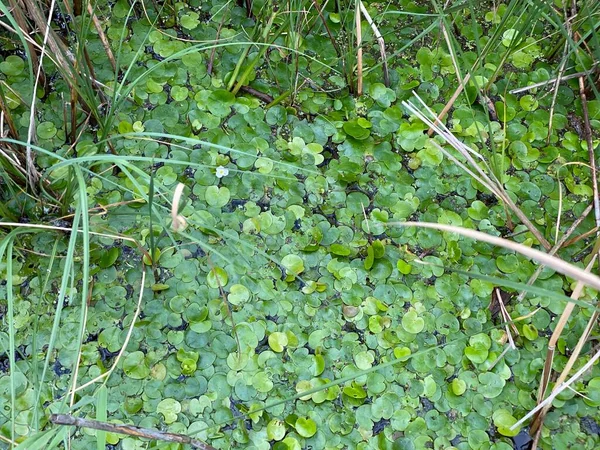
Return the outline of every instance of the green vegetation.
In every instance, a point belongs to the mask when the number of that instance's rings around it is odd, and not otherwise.
[[[384,2],[293,0],[154,2],[9,2],[0,7],[0,449],[180,449],[190,445],[106,431],[51,423],[52,413],[177,433],[218,449],[513,449],[531,436],[539,449],[600,447],[600,386],[598,313],[600,204],[596,172],[600,131],[600,3],[593,1],[431,2],[402,0]],[[527,414],[549,396],[531,419]]]

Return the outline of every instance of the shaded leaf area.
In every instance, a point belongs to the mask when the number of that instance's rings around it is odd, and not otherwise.
[[[535,313],[517,324],[516,349],[500,357],[508,339],[501,319],[489,312],[494,284],[464,275],[468,271],[526,284],[538,265],[509,251],[433,229],[396,227],[391,223],[409,220],[463,226],[537,247],[535,237],[482,186],[440,152],[423,123],[408,115],[401,102],[413,98],[413,90],[438,113],[457,87],[457,74],[450,53],[430,35],[389,61],[391,86],[386,88],[377,69],[366,72],[363,97],[352,97],[340,58],[320,22],[298,33],[278,15],[272,27],[285,29],[261,56],[259,46],[251,46],[243,71],[248,68],[247,85],[274,98],[292,92],[272,106],[242,90],[236,96],[227,88],[248,38],[262,36],[260,13],[251,18],[242,7],[221,1],[166,4],[161,12],[119,0],[113,5],[98,4],[105,32],[131,85],[112,98],[116,82],[99,38],[89,33],[88,53],[113,105],[110,132],[103,136],[92,119],[74,145],[68,145],[61,82],[44,87],[38,107],[37,145],[53,153],[38,154],[36,162],[55,191],[68,188],[71,173],[66,164],[55,169],[56,157],[81,159],[90,207],[90,227],[95,231],[135,238],[149,252],[143,261],[154,269],[155,280],[140,287],[142,255],[132,243],[104,236],[91,237],[92,287],[82,346],[79,342],[81,272],[73,273],[60,319],[51,372],[36,388],[53,321],[67,241],[62,234],[38,233],[25,237],[13,262],[16,372],[8,376],[8,333],[0,330],[0,434],[11,438],[11,391],[15,396],[15,439],[30,436],[48,425],[32,411],[58,412],[76,373],[78,387],[106,372],[116,362],[135,314],[138,291],[144,289],[143,306],[118,366],[106,382],[108,420],[192,436],[218,448],[292,449],[309,448],[412,448],[510,449],[520,431],[509,428],[536,404],[537,387],[555,317],[563,311],[566,303],[535,293],[506,306],[513,319]],[[572,124],[571,115],[581,116],[576,79],[559,86],[554,107],[550,88],[524,94],[510,94],[509,90],[550,79],[555,69],[545,60],[539,39],[527,37],[516,46],[518,17],[500,38],[501,52],[489,53],[452,109],[447,125],[460,140],[480,152],[515,203],[549,240],[569,227],[588,206],[592,192],[585,142]],[[541,448],[597,448],[600,371],[596,366],[575,387],[560,394],[546,419]],[[5,94],[20,133],[26,134],[29,117],[25,64],[20,56],[1,54],[0,79],[13,88]],[[487,40],[499,28],[504,7],[455,16],[466,71],[477,58],[469,15],[473,13]],[[430,24],[418,16],[385,16],[378,24],[393,48],[402,48]],[[554,364],[561,370],[592,312],[582,307],[559,342]],[[188,227],[180,233],[171,233],[170,202],[177,182],[187,186],[179,211]],[[537,283],[549,292],[570,295],[573,281],[545,268]],[[106,443],[122,449],[173,448],[107,432]],[[342,37],[354,10],[340,11],[329,6],[323,12],[327,25]],[[77,392],[75,399],[82,417],[95,418],[96,384]],[[592,248],[583,238],[560,251],[561,258],[583,265]],[[93,448],[97,432],[82,429],[73,436],[72,449]],[[376,66],[379,51],[363,25],[367,66]],[[418,14],[431,14],[431,8],[402,0],[392,8]],[[57,219],[60,207],[32,205],[41,221]],[[600,100],[589,101],[594,137],[600,129]],[[2,208],[20,218],[18,198],[5,198]],[[485,85],[497,116],[493,121],[479,90]],[[104,138],[110,138],[116,154],[129,161],[100,159],[109,152]],[[591,216],[578,228],[578,235],[594,227]],[[596,302],[597,293],[589,289],[579,299]],[[211,46],[190,41],[214,42],[220,42],[211,61]],[[399,363],[379,370],[369,370],[393,359]],[[325,386],[342,377],[353,377],[341,385]],[[47,265],[53,245],[58,262]],[[86,112],[78,108],[78,124],[86,121]],[[6,283],[0,284],[0,299],[6,298]],[[0,317],[6,318],[5,304],[0,301]]]

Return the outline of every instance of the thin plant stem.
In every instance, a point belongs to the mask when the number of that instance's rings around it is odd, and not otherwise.
[[[205,442],[181,434],[171,433],[129,425],[113,424],[91,419],[84,419],[65,414],[52,414],[50,420],[53,424],[87,428],[142,438],[146,439],[157,440],[182,444],[187,444],[202,450],[217,450]]]
[[[361,17],[361,12],[359,6],[360,0],[356,0],[355,11],[355,28],[357,48],[357,76],[356,95],[360,97],[362,95],[363,85],[363,57],[362,40]]]

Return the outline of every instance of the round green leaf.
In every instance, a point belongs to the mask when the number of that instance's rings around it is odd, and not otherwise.
[[[504,436],[513,437],[520,433],[520,427],[517,427],[513,430],[509,429],[518,421],[508,410],[504,409],[499,409],[493,412],[493,418],[494,424],[497,428],[499,433]]]
[[[415,334],[419,333],[424,329],[425,323],[423,318],[419,317],[417,312],[413,308],[406,313],[404,315],[402,319],[402,326],[407,333]]]
[[[288,337],[286,333],[280,332],[274,332],[269,335],[268,340],[269,345],[272,350],[279,353],[283,351],[288,344]]]
[[[466,390],[466,383],[462,379],[456,378],[452,381],[451,385],[452,391],[455,395],[459,396],[463,394]]]
[[[235,284],[231,286],[230,291],[228,297],[229,302],[234,305],[239,305],[244,303],[248,301],[250,297],[250,291],[244,286],[240,284]]]
[[[224,269],[219,267],[215,267],[211,269],[207,276],[207,284],[212,288],[217,288],[221,287],[222,288],[226,286],[228,282],[228,276]]]
[[[54,137],[57,133],[57,129],[53,122],[45,121],[47,122],[42,122],[38,124],[36,131],[37,131],[37,136],[41,139],[50,139]]]
[[[291,281],[295,279],[295,277],[304,271],[304,264],[303,260],[299,256],[292,254],[286,256],[282,259],[281,264],[285,269],[287,273],[286,281]]]
[[[363,120],[355,119],[344,123],[343,128],[344,132],[355,139],[360,140],[367,139],[370,135],[370,129],[371,123],[365,119],[360,118]]]
[[[257,372],[252,379],[252,385],[258,392],[262,392],[264,393],[268,392],[272,389],[274,385],[267,373],[263,372]]]
[[[296,420],[295,427],[298,434],[306,438],[312,437],[316,433],[317,429],[317,424],[310,418],[306,417],[301,417]]]
[[[595,407],[600,407],[600,377],[596,377],[591,379],[588,383],[587,390],[587,394],[584,398],[584,402],[590,406]]]
[[[229,201],[231,196],[230,191],[227,187],[209,186],[206,190],[205,195],[205,199],[207,203],[211,206],[222,207],[226,205]]]
[[[267,425],[267,438],[270,440],[279,441],[283,439],[285,435],[286,431],[285,422],[277,419],[272,419]]]
[[[19,75],[24,71],[25,63],[23,59],[15,55],[8,55],[5,60],[0,63],[0,71],[8,76],[17,76]]]
[[[164,416],[165,423],[170,424],[177,420],[177,416],[181,411],[181,404],[176,400],[172,398],[164,398],[157,406],[156,411]]]
[[[150,369],[146,362],[144,353],[140,351],[136,351],[129,354],[124,358],[123,363],[123,369],[126,375],[131,378],[136,379],[143,379],[147,377],[150,373]]]
[[[107,251],[103,252],[98,265],[102,268],[107,268],[112,266],[116,261],[120,254],[120,247],[112,247]]]

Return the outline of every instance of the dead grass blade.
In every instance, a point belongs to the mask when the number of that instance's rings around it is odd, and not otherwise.
[[[540,410],[550,404],[563,390],[567,388],[582,375],[593,366],[600,357],[600,350],[593,355],[587,363],[570,378],[565,382],[558,384],[549,397],[531,411],[512,426],[511,429],[515,429],[519,427]]]
[[[559,87],[562,80],[566,65],[569,46],[566,40],[563,51],[562,60],[559,67],[558,74],[556,80],[554,84],[552,100],[550,109],[549,113],[548,130],[546,141],[547,145],[549,145],[552,134],[552,130],[554,114],[555,107],[558,94]],[[568,28],[570,34],[570,25]]]
[[[588,154],[590,162],[591,170],[593,197],[594,210],[596,222],[596,227],[600,228],[600,201],[598,189],[598,180],[596,168],[596,162],[595,151],[592,140],[592,134],[589,116],[585,85],[585,79],[582,75],[579,79],[579,86],[584,122],[584,130],[585,138],[588,150]]]
[[[109,43],[108,39],[105,34],[101,23],[96,15],[91,3],[90,1],[87,5],[88,12],[92,19],[94,26],[96,29],[101,42],[109,60],[114,71],[116,72],[117,68],[114,56]]]
[[[589,205],[582,214],[569,228],[563,235],[560,240],[558,240],[554,246],[549,252],[550,255],[554,255],[560,249],[564,246],[567,247],[572,240],[568,240],[570,236],[589,214],[593,207],[593,205]],[[541,264],[532,275],[526,284],[530,285],[534,285],[533,284],[539,276],[545,267]],[[517,298],[516,302],[518,303],[522,301],[525,297],[527,293],[526,291],[522,291]]]
[[[361,17],[361,13],[360,8],[357,7],[355,11],[355,20],[357,51],[357,80],[356,95],[361,97],[363,88],[363,57],[362,40]]]
[[[465,158],[468,162],[471,170],[470,174],[477,173],[476,179],[485,186],[504,203],[506,207],[515,214],[534,236],[543,247],[548,251],[553,247],[550,244],[535,226],[515,204],[505,190],[501,182],[496,179],[483,157],[457,139],[448,129],[443,123],[435,124],[429,119],[410,102],[402,102],[403,106],[409,111],[438,133],[442,138]],[[415,92],[414,94],[425,109],[435,118],[435,115]],[[456,162],[457,160],[439,145],[435,144],[443,153],[451,158]],[[478,156],[479,164],[473,159],[473,155]],[[487,174],[481,167],[481,164],[487,170]],[[509,219],[511,215],[507,215]]]
[[[174,191],[171,211],[172,227],[173,231],[177,232],[177,231],[185,229],[187,222],[183,216],[178,213],[179,205],[185,185],[179,182]]]
[[[580,282],[600,291],[600,278],[585,271],[556,257],[543,252],[512,241],[477,231],[460,227],[436,223],[420,222],[392,222],[387,225],[407,227],[417,227],[435,229],[448,232],[456,233],[466,237],[485,242],[508,249],[534,260]]]
[[[146,275],[146,267],[142,262],[142,272],[140,290],[136,307],[130,326],[129,326],[125,340],[110,369],[93,379],[79,386],[74,383],[71,393],[72,396],[77,392],[89,386],[108,378],[117,367],[127,347],[132,334],[133,330],[141,309],[141,305],[144,291]]]
[[[560,77],[553,78],[519,88],[516,88],[509,91],[510,94],[516,94],[524,92],[551,84],[557,82],[559,79],[559,82],[564,82],[576,78],[583,76],[588,76],[594,73],[598,64],[599,63],[595,63],[590,70],[567,75]]]
[[[384,83],[386,87],[390,87],[389,72],[387,61],[387,57],[385,47],[385,43],[384,39],[379,30],[376,24],[374,23],[363,2],[359,0],[360,11],[361,11],[365,19],[370,26],[375,36],[379,46],[383,69],[384,75]]]

